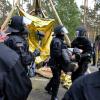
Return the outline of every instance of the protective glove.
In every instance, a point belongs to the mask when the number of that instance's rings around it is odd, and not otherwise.
[[[41,56],[40,55],[40,50],[37,48],[36,48],[33,53],[33,57]]]
[[[86,57],[91,57],[91,54],[89,53],[85,53],[80,55],[82,56],[80,57],[88,58]]]
[[[83,53],[85,54],[81,54],[81,58],[87,60],[89,62],[91,62],[91,54],[89,53]]]
[[[73,54],[75,54],[75,60],[78,61],[80,60],[81,56],[81,54],[80,49],[76,48],[73,49]]]

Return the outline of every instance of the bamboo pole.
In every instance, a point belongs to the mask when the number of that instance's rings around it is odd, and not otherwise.
[[[63,24],[55,8],[52,1],[53,0],[49,0],[51,6],[55,16],[57,19],[60,25],[64,25]],[[64,33],[65,41],[69,47],[70,45],[71,47],[71,43],[69,38],[66,33],[65,35]]]
[[[9,13],[6,19],[2,25],[1,27],[1,31],[2,31],[6,28],[11,17],[18,3],[18,0],[16,0],[15,4]]]

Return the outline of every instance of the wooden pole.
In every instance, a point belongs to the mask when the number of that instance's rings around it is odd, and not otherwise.
[[[55,16],[57,19],[60,25],[64,25],[63,24],[55,8],[53,4],[52,0],[49,0],[51,6]],[[68,46],[71,46],[71,43],[69,38],[66,33],[65,35],[64,33],[65,40]]]
[[[96,54],[96,67],[98,65],[99,53],[98,45],[96,45],[96,52],[95,50]]]
[[[96,8],[96,0],[94,0],[94,18],[95,20],[96,11],[95,6]],[[94,27],[94,40],[95,42],[96,33],[95,26]],[[95,21],[94,24],[95,25]]]
[[[53,0],[49,0],[51,6],[55,16],[57,19],[60,25],[64,25],[63,24],[55,8],[52,1]]]
[[[20,5],[20,0],[18,0],[17,3],[17,5]]]
[[[13,7],[14,5],[14,0],[13,1]]]
[[[18,3],[18,0],[16,0],[15,4],[9,13],[8,16],[4,22],[1,27],[1,31],[3,31],[7,26],[10,19],[11,18],[14,11]]]
[[[86,0],[84,0],[84,27],[86,23]]]

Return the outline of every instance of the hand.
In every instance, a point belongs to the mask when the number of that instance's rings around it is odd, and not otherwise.
[[[40,56],[40,50],[37,48],[36,48],[33,53],[34,58],[35,57]]]

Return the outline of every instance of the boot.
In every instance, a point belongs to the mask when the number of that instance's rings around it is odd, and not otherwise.
[[[47,87],[45,87],[45,91],[46,90],[48,94],[52,95],[52,90]]]
[[[52,95],[51,100],[58,100],[58,98],[53,96]]]

